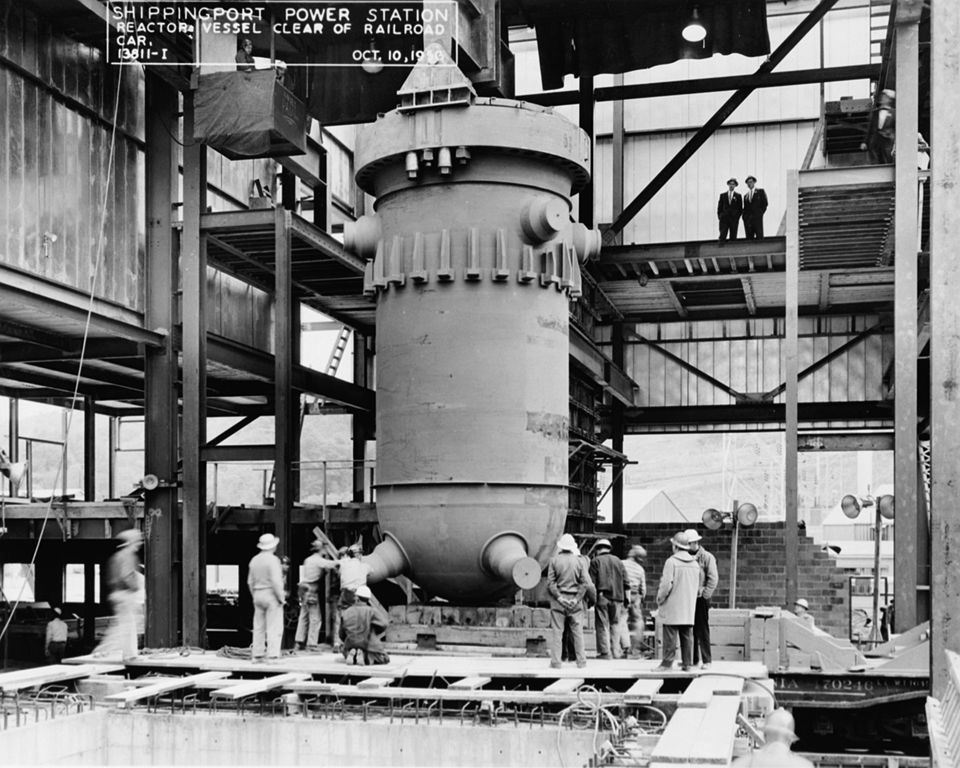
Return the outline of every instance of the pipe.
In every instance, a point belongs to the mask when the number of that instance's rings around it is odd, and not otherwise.
[[[522,589],[533,589],[540,580],[541,568],[536,559],[528,556],[527,544],[523,537],[516,533],[506,532],[493,537],[484,547],[481,553],[481,564],[484,570],[497,577]]]
[[[367,579],[369,583],[375,583],[404,573],[409,568],[409,562],[402,546],[391,533],[385,532],[383,540],[377,545],[372,553],[363,557],[362,560],[370,566],[371,570]]]

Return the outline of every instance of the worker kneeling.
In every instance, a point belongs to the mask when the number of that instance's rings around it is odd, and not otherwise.
[[[358,658],[362,652],[363,665],[389,664],[390,659],[383,646],[383,635],[390,621],[388,615],[378,607],[371,605],[372,595],[370,588],[364,584],[355,590],[356,602],[345,609],[342,613],[339,631],[344,658],[348,660],[353,652],[353,663],[359,663]]]

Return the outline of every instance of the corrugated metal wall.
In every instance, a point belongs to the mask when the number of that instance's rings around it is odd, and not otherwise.
[[[784,320],[771,319],[710,321],[635,325],[637,333],[716,379],[743,393],[770,392],[783,381],[784,371],[782,357]],[[883,373],[893,358],[893,337],[888,334],[873,334],[799,382],[799,402],[832,402],[875,401],[884,399]],[[665,406],[732,405],[735,399],[682,367],[645,343],[627,343],[625,351],[625,370],[641,386],[637,405],[650,407]],[[800,318],[799,367],[801,371],[877,323],[878,318],[871,316]],[[781,395],[775,402],[784,402]]]
[[[54,31],[22,8],[18,0],[0,0],[0,239],[0,258],[6,264],[87,291],[96,257],[103,199],[108,176],[111,121],[120,77],[118,127],[103,229],[103,254],[95,291],[98,297],[140,310],[143,304],[141,281],[143,272],[144,238],[143,80],[139,69],[104,66],[101,53]],[[43,233],[56,234],[56,241],[44,247]]]

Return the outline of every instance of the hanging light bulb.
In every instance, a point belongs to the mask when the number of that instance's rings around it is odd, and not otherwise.
[[[703,42],[708,32],[701,22],[698,7],[694,5],[690,17],[682,31],[682,36],[685,41],[692,43]]]
[[[363,54],[363,60],[361,66],[362,70],[371,75],[380,73],[384,67],[384,65],[380,57],[380,53],[376,46],[375,40],[371,39],[368,47]]]

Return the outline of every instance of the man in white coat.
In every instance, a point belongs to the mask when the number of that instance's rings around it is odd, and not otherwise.
[[[693,664],[693,630],[697,597],[702,585],[702,570],[696,559],[689,551],[690,545],[686,534],[682,532],[675,535],[671,541],[673,553],[665,562],[657,594],[658,615],[663,631],[663,659],[658,669],[672,669],[679,640],[681,649],[681,661],[683,670],[688,670]]]

